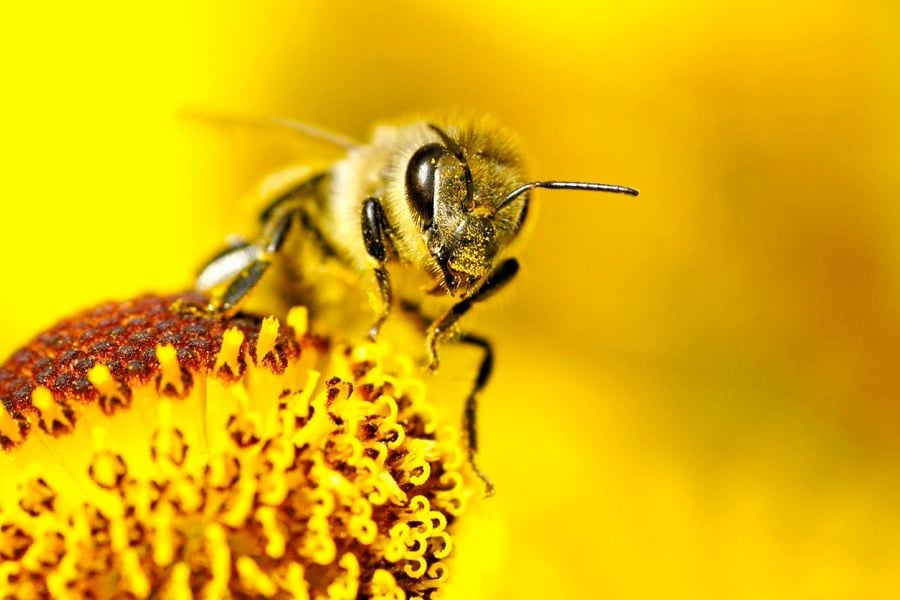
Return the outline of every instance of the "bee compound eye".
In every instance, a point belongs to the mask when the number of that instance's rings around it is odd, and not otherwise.
[[[411,210],[423,229],[427,228],[432,222],[434,214],[435,188],[435,174],[439,159],[447,153],[447,148],[434,142],[423,146],[414,153],[407,166],[406,175],[406,185],[407,199]]]

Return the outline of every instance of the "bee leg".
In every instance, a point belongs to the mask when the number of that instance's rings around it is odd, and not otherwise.
[[[270,222],[278,216],[291,212],[299,212],[301,205],[304,201],[315,189],[325,177],[324,173],[312,176],[308,179],[302,181],[296,186],[288,190],[273,200],[261,213],[259,218],[261,223],[265,224]]]
[[[478,397],[487,384],[493,371],[494,355],[492,344],[486,339],[475,334],[463,333],[456,342],[477,347],[483,351],[483,355],[473,387],[466,399],[463,415],[463,428],[466,432],[468,447],[468,460],[477,476],[481,479],[485,486],[485,497],[491,497],[494,492],[494,485],[478,465],[475,458],[478,446],[477,437],[477,407]],[[401,301],[399,307],[406,313],[417,320],[426,329],[432,320],[423,313],[420,305],[407,301]]]
[[[392,294],[389,273],[383,266],[375,268],[375,273],[378,284],[380,296],[382,304],[382,310],[374,324],[370,327],[369,336],[372,341],[376,341],[381,328],[389,316],[392,300]]]
[[[388,254],[388,246],[392,243],[387,235],[387,222],[382,205],[377,198],[369,198],[363,203],[361,223],[363,238],[367,252],[378,263],[374,270],[381,301],[381,311],[376,321],[369,330],[369,338],[375,342],[381,328],[389,316],[392,303],[392,291],[389,273],[384,265]]]
[[[207,261],[198,274],[195,283],[195,289],[204,292],[209,291],[232,280],[256,257],[258,250],[256,246],[246,241],[235,243],[230,245]]]
[[[266,257],[257,257],[241,270],[220,296],[214,296],[210,304],[212,311],[229,314],[236,310],[238,305],[259,282],[272,262]]]
[[[214,294],[210,303],[210,309],[215,312],[231,313],[259,282],[271,264],[273,256],[281,249],[292,224],[294,216],[294,212],[288,212],[280,217],[265,231],[261,239],[253,245],[236,247],[235,253],[241,252],[240,259],[244,264],[233,277],[221,295]],[[210,270],[210,264],[204,271]]]
[[[483,337],[472,334],[462,334],[459,339],[459,343],[478,347],[483,351],[483,355],[473,388],[466,400],[463,419],[463,427],[466,432],[468,445],[468,456],[469,462],[475,472],[485,485],[485,497],[491,497],[494,492],[494,485],[478,465],[475,459],[478,448],[477,437],[477,407],[478,395],[486,386],[493,370],[494,356],[493,350],[489,341]]]
[[[514,258],[508,258],[501,263],[486,278],[473,294],[461,300],[455,304],[445,313],[428,326],[426,337],[426,350],[428,354],[429,368],[434,371],[439,367],[439,361],[437,350],[437,345],[439,341],[455,324],[458,320],[470,310],[475,303],[483,301],[501,289],[515,276],[519,269],[519,262]]]

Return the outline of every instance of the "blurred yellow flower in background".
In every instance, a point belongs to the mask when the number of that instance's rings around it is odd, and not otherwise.
[[[3,68],[3,276],[1,349],[5,355],[65,314],[107,299],[183,288],[228,232],[253,232],[255,208],[239,200],[266,172],[300,158],[290,142],[248,132],[216,132],[179,122],[174,114],[185,107],[297,118],[364,138],[372,122],[409,112],[458,106],[491,114],[522,136],[534,177],[622,182],[642,189],[638,201],[546,191],[535,195],[534,231],[520,252],[522,277],[466,322],[497,341],[497,372],[481,403],[481,463],[498,485],[480,562],[497,567],[479,585],[499,597],[893,597],[900,588],[900,443],[900,384],[893,365],[900,356],[898,260],[900,121],[900,8],[893,3],[765,3],[736,7],[711,3],[370,3],[317,1],[256,6],[162,2],[151,8],[108,3],[3,8],[0,29]],[[438,377],[447,414],[456,415],[478,358],[449,348]]]

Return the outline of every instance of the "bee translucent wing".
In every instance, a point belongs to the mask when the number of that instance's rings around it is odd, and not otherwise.
[[[263,252],[257,245],[244,242],[238,245],[228,248],[209,261],[199,274],[195,283],[195,288],[199,291],[206,292],[226,283],[233,281],[240,272],[260,257]]]

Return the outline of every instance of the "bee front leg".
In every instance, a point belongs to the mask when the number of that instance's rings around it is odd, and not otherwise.
[[[428,327],[426,334],[426,350],[428,354],[428,366],[433,371],[439,367],[439,360],[437,352],[437,344],[453,327],[458,320],[470,310],[475,303],[483,301],[504,287],[515,276],[519,269],[519,263],[514,257],[505,260],[491,272],[473,294],[454,304],[451,308]]]
[[[388,226],[382,205],[377,198],[369,198],[363,203],[361,224],[363,239],[367,252],[377,263],[374,271],[379,290],[381,302],[381,311],[376,321],[369,330],[369,336],[372,341],[376,340],[381,328],[386,321],[390,314],[392,303],[392,291],[389,273],[384,265],[388,255],[388,248],[392,243],[388,235]]]

